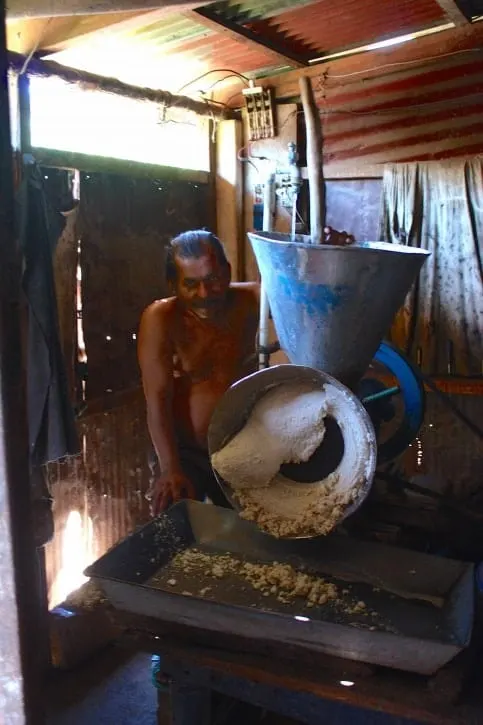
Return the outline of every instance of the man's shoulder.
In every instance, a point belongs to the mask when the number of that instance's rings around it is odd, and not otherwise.
[[[176,297],[170,297],[157,300],[146,307],[142,315],[141,323],[145,328],[147,327],[151,328],[153,325],[160,326],[164,326],[169,325],[174,318],[176,309]]]

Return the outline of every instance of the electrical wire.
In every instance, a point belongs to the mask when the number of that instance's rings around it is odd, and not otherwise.
[[[246,76],[232,69],[223,68],[221,69],[214,69],[206,72],[186,83],[177,91],[177,94],[180,94],[187,88],[198,81],[201,80],[211,74],[216,73],[226,73],[239,78],[245,82],[248,87],[250,79]],[[222,78],[219,82],[221,82]]]
[[[237,91],[237,92],[233,94],[227,99],[226,104],[230,107],[229,105],[232,100],[237,97],[241,95],[242,93],[241,91]]]
[[[365,70],[357,71],[346,74],[331,74],[327,76],[328,81],[333,78],[336,79],[347,78],[393,67],[397,67],[416,64],[420,64],[443,58],[465,53],[476,52],[483,53],[483,48],[470,48],[468,49],[463,49],[454,51],[447,53],[429,57],[391,63],[378,66]]]
[[[349,109],[327,109],[319,108],[320,114],[326,116],[342,114],[357,116],[371,116],[384,115],[394,113],[398,113],[403,114],[407,111],[415,111],[427,109],[428,107],[442,106],[446,109],[448,105],[447,101],[435,101],[431,102],[425,102],[413,105],[406,105],[403,107],[394,107],[386,109],[377,109],[365,111],[360,111]],[[482,93],[473,93],[467,97],[476,98],[483,95]],[[461,108],[461,100],[458,99],[459,105],[456,107]]]
[[[37,39],[28,55],[27,56],[23,65],[19,73],[19,77],[25,74],[32,58],[35,53],[39,47],[42,41],[49,26],[53,19],[53,17],[49,17],[45,23],[42,27],[38,35]]]
[[[206,93],[213,89],[215,86],[230,78],[239,78],[239,75],[235,73],[231,73],[227,75],[226,75],[219,79],[218,79],[208,87],[208,88],[200,92]]]
[[[207,98],[204,96],[211,91],[216,85],[231,77],[239,77],[246,80],[248,86],[248,79],[234,71],[229,70],[231,69],[218,69],[216,70],[210,71],[187,83],[176,92],[176,95],[181,95],[183,90],[212,72],[225,72],[229,74],[211,84],[207,89],[199,89],[193,92],[194,94],[198,94],[202,96],[202,100],[208,104],[214,104],[224,108],[230,108],[227,103]],[[181,101],[171,104],[170,108],[174,108],[179,105]]]

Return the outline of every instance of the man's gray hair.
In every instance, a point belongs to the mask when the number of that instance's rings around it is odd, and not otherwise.
[[[213,250],[218,261],[223,266],[228,266],[229,264],[223,244],[216,235],[209,231],[201,229],[183,232],[171,240],[167,250],[166,269],[167,280],[173,283],[176,279],[176,273],[175,256],[182,259],[193,258],[199,258],[206,254],[208,248]]]

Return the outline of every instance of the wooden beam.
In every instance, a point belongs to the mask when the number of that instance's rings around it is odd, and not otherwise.
[[[80,34],[87,35],[105,29],[110,25],[119,23],[133,17],[139,18],[139,13],[114,13],[110,15],[102,14],[82,18],[78,16],[68,17],[36,18],[18,19],[10,20],[7,24],[7,46],[9,50],[20,53],[27,54],[31,52],[32,48],[55,48]]]
[[[302,57],[272,39],[264,39],[260,36],[244,26],[225,18],[220,17],[211,12],[209,8],[204,7],[184,13],[185,16],[206,27],[220,34],[223,34],[253,49],[264,52],[285,66],[287,65],[298,68],[308,67],[308,59]]]
[[[239,117],[231,111],[222,106],[205,101],[199,101],[183,96],[175,95],[165,91],[135,86],[127,84],[115,79],[73,69],[52,61],[44,61],[34,57],[28,61],[28,74],[46,77],[57,77],[74,84],[86,84],[98,90],[142,101],[149,101],[160,104],[165,104],[169,107],[174,105],[178,108],[194,112],[201,116],[205,116],[218,119]],[[16,53],[8,52],[9,64],[12,69],[19,71],[23,69],[26,61],[25,57]]]
[[[11,138],[10,132],[6,42],[4,16],[4,1],[0,0],[0,279],[0,609],[2,620],[0,639],[0,719],[2,723],[29,725],[44,723],[40,693],[42,687],[39,654],[38,611],[36,557],[31,524],[28,444],[26,416],[24,367],[22,358],[20,308],[21,261],[16,242]]]
[[[8,7],[8,18],[67,17],[81,15],[111,14],[117,12],[126,12],[135,11],[140,12],[159,9],[161,0],[97,0],[93,2],[89,0],[9,0]],[[193,7],[210,4],[214,0],[206,0],[202,2],[194,0],[187,4],[185,0],[163,0],[162,5],[175,11],[179,11],[179,8],[188,4]]]
[[[238,159],[238,155],[243,145],[242,126],[240,121],[224,121],[217,125],[216,144],[216,192],[217,234],[223,240],[232,268],[233,279],[237,281],[243,281],[245,277],[244,252],[245,243],[243,229],[243,199],[244,183],[241,163]]]
[[[444,12],[448,20],[452,21],[456,26],[471,23],[471,19],[466,16],[460,8],[456,0],[436,0],[437,3],[441,8]]]
[[[322,135],[320,115],[315,101],[315,97],[310,79],[304,76],[299,81],[306,131],[306,151],[309,187],[310,209],[310,235],[312,244],[323,244],[326,211],[325,206],[325,185],[321,161],[323,157],[322,148]]]
[[[141,29],[149,27],[161,21],[174,12],[179,13],[196,7],[199,3],[195,2],[187,2],[176,6],[164,6],[151,11],[132,14],[118,13],[110,15],[99,15],[97,23],[89,22],[90,18],[82,18],[78,16],[74,18],[75,24],[63,37],[61,33],[51,42],[42,42],[40,47],[55,51],[67,50],[81,45],[85,45],[92,42],[97,43],[109,40],[112,36],[132,34]],[[104,23],[99,22],[104,17]]]
[[[210,179],[210,172],[184,169],[153,164],[148,164],[133,161],[66,151],[62,151],[37,147],[30,150],[39,164],[56,168],[73,169],[88,172],[115,173],[132,177],[148,178],[173,181],[183,181],[201,184],[208,184]]]

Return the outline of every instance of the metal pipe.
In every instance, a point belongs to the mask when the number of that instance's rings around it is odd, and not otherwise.
[[[292,199],[291,222],[291,238],[294,240],[296,236],[296,230],[297,210],[298,196],[298,192],[294,191]]]
[[[260,288],[260,312],[258,345],[260,349],[259,358],[259,369],[263,369],[269,367],[269,355],[266,351],[269,344],[269,323],[270,311],[268,299],[263,282],[262,277]],[[275,173],[270,173],[267,178],[264,189],[263,226],[263,230],[269,232],[273,230],[274,223],[275,203]]]
[[[361,402],[365,405],[380,400],[393,396],[401,392],[401,388],[398,386],[393,386],[395,387],[388,388],[373,394],[367,396],[363,398]]]
[[[291,226],[291,236],[294,241],[296,234],[297,212],[297,208],[299,192],[302,186],[302,178],[300,168],[298,164],[299,156],[296,145],[295,143],[291,142],[288,145],[288,159],[290,171],[290,186],[292,195]]]

